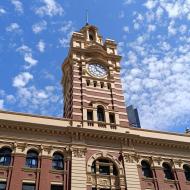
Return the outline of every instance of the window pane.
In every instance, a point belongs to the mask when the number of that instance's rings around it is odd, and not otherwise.
[[[110,122],[111,123],[115,123],[115,117],[113,113],[111,113],[109,114]]]
[[[35,184],[30,184],[24,183],[26,184],[23,184],[22,190],[35,190]]]
[[[51,190],[63,190],[63,186],[61,185],[51,185]]]
[[[190,167],[188,165],[184,165],[183,169],[184,167],[184,171],[185,175],[187,181],[190,181]]]
[[[38,153],[32,150],[30,151],[28,151],[26,159],[26,166],[32,168],[36,168],[38,165]]]
[[[87,111],[87,120],[93,120],[93,112],[91,111]]]
[[[165,175],[165,178],[168,179],[174,180],[174,178],[172,170],[172,168],[170,167],[171,166],[166,163],[163,163],[163,167]]]
[[[57,170],[63,170],[64,168],[64,157],[60,154],[59,153],[55,153],[53,156],[52,164],[52,168],[53,168]]]
[[[11,149],[7,148],[4,148],[0,149],[0,165],[2,165],[9,166],[11,162],[11,151],[12,153]]]
[[[99,170],[100,174],[109,175],[110,174],[110,170],[109,166],[99,166]]]
[[[5,190],[6,188],[6,182],[0,182],[0,190]]]

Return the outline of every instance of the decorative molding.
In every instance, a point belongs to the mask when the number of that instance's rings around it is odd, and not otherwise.
[[[139,161],[141,158],[141,156],[139,154],[135,153],[124,153],[124,158],[126,162],[131,163],[139,163]]]
[[[86,148],[71,148],[72,153],[73,151],[73,156],[76,157],[81,158],[85,157],[86,153]]]

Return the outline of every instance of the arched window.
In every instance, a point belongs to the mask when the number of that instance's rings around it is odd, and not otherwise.
[[[117,168],[114,163],[107,159],[101,158],[100,158],[96,160],[92,163],[91,170],[91,172],[95,174],[98,173],[102,175],[113,175],[117,176],[118,175],[118,171]],[[98,167],[98,171],[97,169]]]
[[[188,165],[184,165],[183,167],[185,176],[187,181],[190,181],[190,166]]]
[[[26,166],[32,168],[37,168],[38,166],[38,153],[37,152],[33,150],[29,150],[27,153],[26,160]]]
[[[11,154],[12,150],[9,148],[4,148],[0,149],[0,165],[9,166],[11,162]]]
[[[104,108],[100,106],[98,106],[97,109],[97,113],[98,121],[104,122],[105,121]]]
[[[52,165],[53,169],[59,170],[63,170],[64,168],[64,157],[59,153],[54,153],[53,156]]]
[[[163,163],[163,169],[165,176],[166,179],[169,179],[174,180],[174,176],[173,173],[171,166],[167,163]]]
[[[104,157],[100,157],[92,162],[91,169],[91,174],[89,172],[88,175],[91,175],[92,180],[92,189],[97,190],[97,189],[104,190],[106,189],[103,188],[99,188],[99,181],[103,181],[106,179],[107,181],[106,190],[117,189],[120,189],[120,184],[119,171],[117,165],[111,159]],[[113,182],[114,179],[114,184]]]
[[[142,172],[143,176],[151,178],[153,177],[152,171],[149,163],[148,162],[143,160],[141,163],[142,168]]]

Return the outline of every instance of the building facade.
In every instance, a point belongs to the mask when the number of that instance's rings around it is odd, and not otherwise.
[[[117,44],[112,40],[108,39],[104,42],[96,27],[88,24],[78,32],[73,33],[71,40],[69,53],[62,66],[63,76],[61,83],[64,89],[64,118],[59,118],[42,116],[19,113],[0,111],[0,190],[190,190],[190,137],[188,133],[182,134],[169,133],[157,131],[147,130],[130,126],[126,110],[120,77],[120,63],[121,58],[117,53]]]

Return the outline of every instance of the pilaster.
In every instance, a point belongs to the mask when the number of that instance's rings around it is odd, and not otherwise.
[[[72,156],[71,173],[71,189],[74,190],[82,190],[86,189],[86,161],[85,156],[86,150],[84,148],[80,148],[78,147],[76,148],[72,148]]]
[[[124,159],[125,157],[124,163],[124,167],[126,175],[126,178],[127,190],[141,190],[140,181],[138,173],[137,162],[137,157],[134,155],[126,153],[125,155],[124,153]]]

